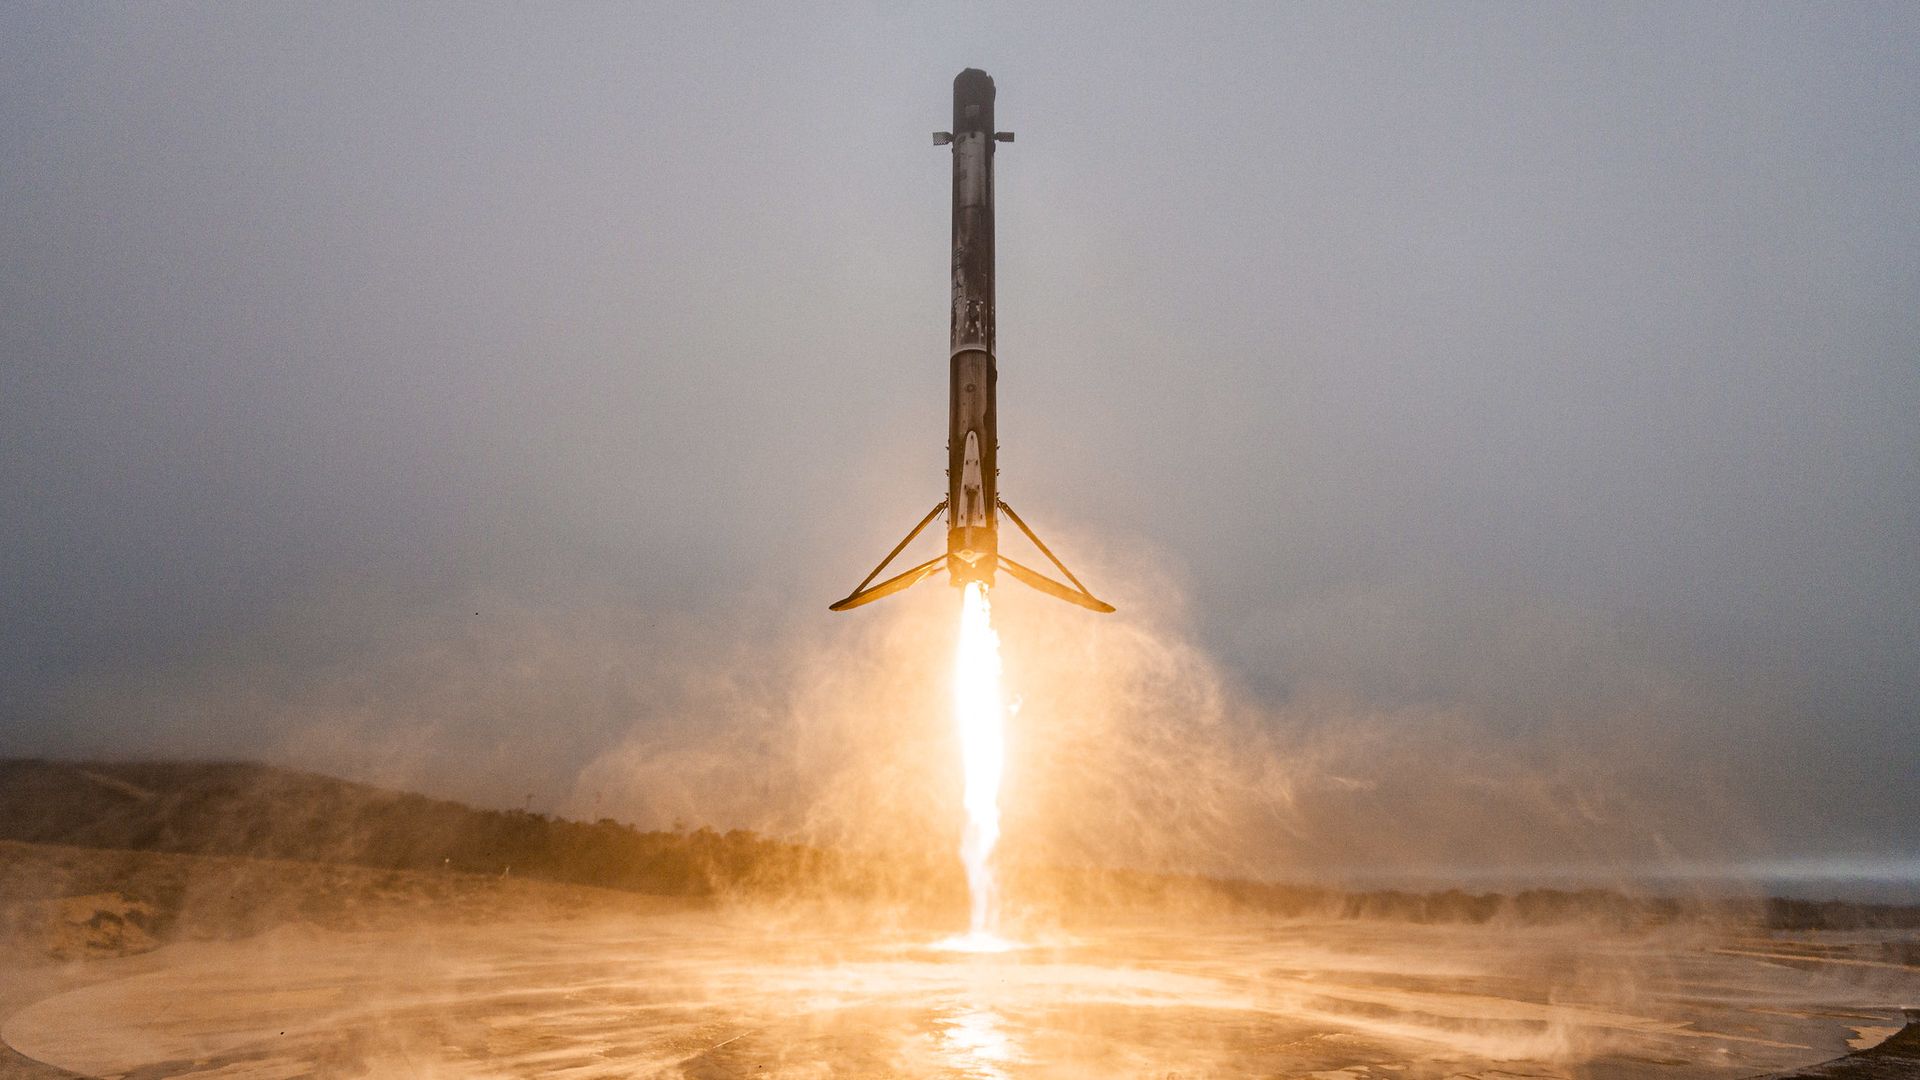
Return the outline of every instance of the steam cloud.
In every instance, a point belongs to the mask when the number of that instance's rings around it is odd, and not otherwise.
[[[534,606],[490,596],[434,619],[354,596],[304,610],[295,629],[211,651],[197,663],[74,692],[64,703],[77,722],[112,727],[130,717],[180,753],[231,753],[218,732],[253,731],[253,746],[273,761],[498,805],[654,826],[745,828],[840,849],[947,854],[960,822],[958,757],[949,712],[955,595],[927,586],[850,619],[795,615],[725,622],[659,615],[584,599]],[[1704,759],[1687,734],[1725,699],[1687,694],[1680,674],[1599,652],[1589,662],[1611,689],[1579,710],[1508,719],[1513,704],[1380,703],[1335,678],[1304,684],[1275,704],[1231,677],[1198,640],[1178,583],[1155,552],[1104,551],[1088,570],[1122,600],[1120,614],[1100,619],[1006,585],[994,597],[1014,705],[1005,791],[1005,859],[1016,862],[1222,873],[1269,879],[1572,875],[1613,879],[1737,862],[1770,839],[1731,777],[1701,766],[1685,786],[1672,784],[1673,758]],[[1325,611],[1304,613],[1303,623],[1344,649],[1389,618],[1369,608],[1342,623]],[[1526,629],[1536,642],[1557,630],[1541,620]]]

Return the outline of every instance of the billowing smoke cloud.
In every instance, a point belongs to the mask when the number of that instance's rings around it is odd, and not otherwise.
[[[1577,647],[1608,690],[1569,712],[1563,694],[1510,697],[1388,703],[1332,673],[1278,701],[1256,694],[1201,645],[1181,588],[1158,553],[1074,537],[1122,611],[1103,619],[1007,584],[994,595],[1013,704],[1003,853],[1012,863],[1157,869],[1280,879],[1541,878],[1620,880],[1729,864],[1775,849],[1763,816],[1766,794],[1731,769],[1713,767],[1711,731],[1699,721],[1732,700],[1723,692],[1690,692],[1686,674],[1541,620],[1525,635],[1535,652]],[[131,717],[160,745],[185,754],[260,753],[275,761],[473,800],[649,826],[743,828],[830,847],[939,857],[958,842],[960,776],[949,702],[957,597],[930,584],[848,619],[779,612],[729,621],[656,614],[585,598],[538,606],[490,596],[434,619],[361,596],[308,607],[279,633],[212,651],[198,662],[70,695],[64,705],[75,722],[125,733]],[[1307,614],[1339,655],[1396,645],[1395,620],[1367,607],[1347,617]],[[1688,762],[1686,784],[1675,784],[1675,761]]]

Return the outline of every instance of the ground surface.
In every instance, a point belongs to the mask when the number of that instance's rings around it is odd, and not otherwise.
[[[1035,934],[1029,947],[992,956],[935,949],[930,933],[862,928],[857,920],[686,910],[552,915],[504,924],[470,921],[338,930],[293,926],[238,941],[187,941],[128,957],[12,968],[0,999],[15,1075],[41,1075],[29,1061],[84,1075],[257,1077],[330,1076],[817,1077],[1319,1076],[1321,1080],[1460,1076],[1733,1077],[1804,1066],[1883,1039],[1902,1024],[1896,1005],[1920,999],[1920,970],[1891,962],[1870,936],[1740,938],[1679,929],[1648,933],[1320,922],[1223,922],[1202,926],[1112,926]]]
[[[983,955],[939,947],[948,927],[901,924],[879,908],[723,904],[443,869],[390,870],[318,862],[0,842],[0,1077],[547,1077],[1313,1077],[1317,1080],[1424,1080],[1443,1077],[1730,1078],[1797,1069],[1887,1040],[1902,1024],[1899,1006],[1920,1003],[1920,944],[1912,930],[1772,932],[1697,917],[1663,921],[1606,905],[1542,926],[1508,913],[1483,923],[1420,923],[1391,919],[1171,915],[1025,926],[1015,950]],[[1829,1078],[1920,1076],[1910,1034],[1875,1057],[1871,1072],[1820,1072]]]

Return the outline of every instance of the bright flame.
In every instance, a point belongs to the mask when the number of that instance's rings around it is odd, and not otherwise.
[[[998,903],[991,858],[1000,835],[999,795],[1005,756],[1005,708],[1001,685],[1001,662],[998,636],[992,628],[987,590],[978,581],[965,585],[955,670],[955,713],[964,767],[964,803],[967,819],[960,850],[965,865],[971,901],[970,937],[984,943],[995,940],[998,918]]]

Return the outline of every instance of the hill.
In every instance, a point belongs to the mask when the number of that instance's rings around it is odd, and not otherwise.
[[[0,762],[0,840],[165,853],[305,860],[395,870],[430,870],[519,876],[663,895],[698,896],[745,885],[770,874],[823,869],[819,853],[738,831],[645,832],[608,820],[589,824],[518,811],[494,811],[283,768],[236,762],[67,762],[19,758]]]

